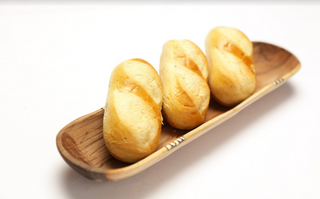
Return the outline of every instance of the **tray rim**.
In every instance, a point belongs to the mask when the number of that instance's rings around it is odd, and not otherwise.
[[[254,43],[259,43],[271,45],[282,49],[288,52],[297,59],[298,63],[293,69],[280,78],[269,84],[265,86],[242,102],[237,105],[231,109],[218,116],[213,118],[194,129],[190,131],[183,136],[186,139],[170,150],[165,146],[159,149],[145,158],[137,162],[122,168],[108,170],[91,166],[84,163],[78,160],[68,153],[63,146],[61,140],[63,134],[67,128],[69,128],[72,123],[78,122],[90,116],[98,114],[103,114],[104,112],[103,107],[93,112],[80,117],[74,120],[62,128],[59,132],[56,137],[56,142],[59,153],[68,165],[81,174],[90,179],[97,181],[116,181],[124,179],[132,176],[139,173],[165,158],[177,150],[186,145],[194,140],[232,117],[251,104],[275,89],[282,85],[291,77],[301,69],[301,63],[297,57],[293,54],[287,50],[283,48],[273,44],[264,42],[256,41],[251,42]],[[91,176],[86,175],[87,171],[91,173]]]

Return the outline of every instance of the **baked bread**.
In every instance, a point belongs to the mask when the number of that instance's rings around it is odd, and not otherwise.
[[[160,62],[160,75],[163,85],[164,94],[163,107],[163,115],[171,126],[180,129],[191,129],[203,123],[208,109],[210,98],[210,90],[207,83],[208,71],[208,66],[206,57],[199,47],[192,42],[187,40],[171,40],[164,44]]]
[[[209,81],[208,81],[213,97],[220,103],[226,106],[233,106],[244,100],[254,93],[256,85],[256,78],[254,65],[252,56],[253,50],[253,45],[246,35],[237,29],[225,27],[218,27],[211,30],[207,36],[205,42],[209,68]]]
[[[113,71],[110,78],[108,94],[105,109],[103,121],[103,134],[106,145],[111,155],[124,162],[133,163],[147,156],[156,150],[160,137],[162,120],[161,109],[163,93],[161,80],[156,70],[147,62],[141,59],[133,59],[122,62]]]

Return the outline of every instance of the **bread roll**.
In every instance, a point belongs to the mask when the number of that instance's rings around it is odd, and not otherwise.
[[[191,129],[203,123],[207,112],[210,98],[210,90],[207,83],[208,71],[208,66],[206,57],[199,47],[190,41],[186,40],[171,40],[164,44],[160,62],[160,75],[163,85],[164,94],[163,109],[163,115],[171,126],[180,129]]]
[[[110,78],[108,94],[105,108],[105,112],[103,122],[103,134],[106,145],[111,155],[124,162],[133,163],[147,156],[156,150],[160,137],[162,120],[161,109],[163,93],[161,80],[156,70],[147,62],[141,59],[131,59],[119,64],[113,71]]]
[[[256,85],[256,78],[252,55],[253,51],[253,45],[246,35],[237,29],[224,27],[217,27],[210,31],[205,42],[209,68],[209,85],[214,98],[220,103],[226,106],[233,106],[247,98],[254,93]]]

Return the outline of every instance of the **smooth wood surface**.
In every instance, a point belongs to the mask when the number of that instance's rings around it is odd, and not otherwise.
[[[286,50],[270,44],[259,42],[254,42],[254,50],[253,55],[257,77],[257,85],[255,93],[247,99],[234,107],[226,107],[219,104],[212,99],[206,117],[205,123],[192,130],[180,130],[172,128],[165,120],[162,130],[160,139],[157,150],[153,154],[134,164],[130,164],[119,161],[111,156],[105,146],[102,134],[102,122],[104,110],[100,109],[94,112],[76,119],[63,128],[58,134],[56,140],[58,149],[62,157],[68,165],[82,175],[90,179],[98,181],[117,181],[129,177],[138,173],[149,167],[195,139],[233,116],[247,106],[285,82],[289,78],[300,69],[300,63],[296,57]],[[165,146],[183,136],[186,139],[178,145],[169,150]]]

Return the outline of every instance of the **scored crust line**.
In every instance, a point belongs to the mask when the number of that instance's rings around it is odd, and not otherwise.
[[[167,150],[169,151],[173,148],[178,145],[185,140],[186,140],[183,136],[179,138],[167,145],[166,146]]]
[[[277,79],[277,80],[273,82],[274,87],[275,86],[283,82],[285,80],[282,78],[281,78]]]

